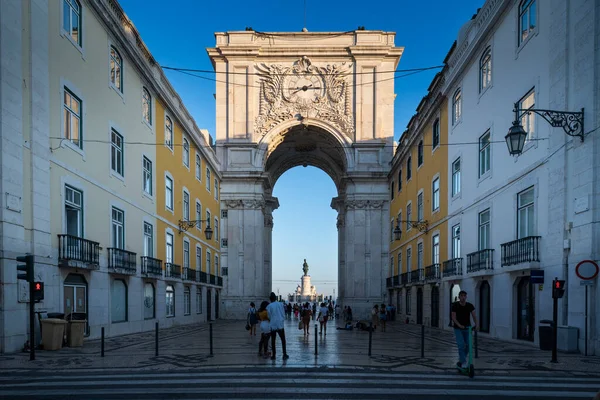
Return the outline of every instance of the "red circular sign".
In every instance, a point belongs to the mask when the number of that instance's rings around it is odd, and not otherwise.
[[[598,265],[595,261],[591,260],[584,260],[579,262],[576,267],[575,272],[578,277],[583,280],[591,280],[595,279],[598,274],[600,269]]]

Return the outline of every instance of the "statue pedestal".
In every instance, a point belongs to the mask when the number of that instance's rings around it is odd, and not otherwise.
[[[302,276],[302,290],[301,292],[302,296],[309,296],[312,294],[311,291],[311,277],[308,275],[304,275],[306,276]]]

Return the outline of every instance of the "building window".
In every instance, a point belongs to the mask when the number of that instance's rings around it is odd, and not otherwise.
[[[151,319],[155,318],[155,291],[154,287],[152,283],[144,283],[144,319]]]
[[[76,43],[82,48],[81,28],[82,24],[82,18],[81,16],[82,12],[80,4],[78,0],[63,0],[63,28],[66,33],[68,33],[72,40]]]
[[[402,169],[399,169],[398,176],[398,192],[401,192],[402,188]]]
[[[185,269],[189,269],[190,267],[190,245],[188,241],[184,241],[183,244],[183,268]]]
[[[111,46],[110,51],[110,74],[111,84],[121,93],[123,93],[123,80],[122,71],[123,63],[122,58],[119,53],[114,46]]]
[[[142,103],[143,117],[144,121],[150,125],[152,125],[152,98],[148,90],[147,90],[144,86],[142,90],[143,92]]]
[[[154,253],[153,248],[153,227],[150,223],[144,222],[144,256],[151,257],[153,257]]]
[[[124,212],[116,207],[112,207],[112,247],[119,249],[124,249],[124,241],[125,237],[124,228]]]
[[[434,235],[432,239],[432,264],[439,264],[440,260],[440,240],[439,233],[438,235]]]
[[[459,224],[452,226],[452,257],[453,259],[460,258],[461,256],[461,249],[460,228],[460,224]]]
[[[452,164],[452,196],[455,196],[460,193],[461,189],[461,169],[460,165],[461,163],[460,158],[459,156]]]
[[[65,87],[64,90],[64,101],[63,116],[64,120],[63,133],[63,137],[71,142],[80,148],[83,148],[81,138],[82,134],[81,107],[82,105],[81,100],[77,97]]]
[[[209,250],[207,250],[206,253],[206,272],[209,274],[211,274],[211,254]]]
[[[207,166],[206,171],[206,188],[210,193],[211,187],[211,172],[209,168]]]
[[[421,270],[423,267],[423,242],[419,242],[417,245],[417,266],[418,270]]]
[[[392,217],[391,221],[390,238],[390,242],[393,242],[395,240],[394,237],[394,231],[395,229],[394,224],[394,220]]]
[[[409,156],[407,160],[406,171],[406,178],[407,182],[411,179],[412,175],[412,171],[411,167],[412,157]]]
[[[186,286],[184,289],[184,315],[190,315],[191,313],[191,302],[190,287]]]
[[[211,215],[210,211],[206,210],[206,220],[207,226],[210,226]]]
[[[166,237],[166,263],[173,263],[174,258],[173,245],[173,234],[167,232]]]
[[[189,168],[189,155],[190,151],[189,147],[189,143],[187,139],[183,138],[183,147],[182,160],[185,167]]]
[[[65,186],[65,216],[66,234],[78,237],[83,237],[83,192],[80,191],[69,186]]]
[[[111,169],[120,176],[124,176],[124,158],[123,137],[117,132],[113,129],[111,132]]]
[[[220,241],[219,230],[219,222],[218,218],[215,218],[214,221],[214,236],[216,241],[218,242]]]
[[[406,315],[411,315],[411,287],[407,288],[406,297],[405,301],[406,305],[405,312],[406,310]]]
[[[200,271],[203,269],[201,268],[202,262],[202,250],[200,246],[196,246],[196,271]]]
[[[433,125],[432,132],[432,145],[434,149],[439,146],[440,142],[440,124],[439,119],[436,119]]]
[[[124,281],[119,279],[117,279],[112,281],[111,290],[111,322],[114,323],[124,322],[127,321],[127,287]]]
[[[489,171],[491,167],[491,156],[490,135],[489,131],[482,135],[479,139],[479,177],[481,177]]]
[[[402,272],[402,253],[403,252],[399,251],[397,257],[397,274],[401,274]]]
[[[153,194],[152,183],[152,162],[148,158],[144,156],[143,159],[143,189],[146,194],[151,195]]]
[[[202,207],[200,202],[198,201],[196,201],[196,228],[200,230],[202,222],[201,221]]]
[[[215,255],[214,265],[215,275],[219,275],[219,259],[218,255]]]
[[[202,289],[201,287],[197,287],[196,290],[196,313],[198,314],[202,314],[203,309],[202,298]]]
[[[214,182],[214,196],[215,200],[218,200],[218,181],[215,177]]]
[[[417,219],[419,222],[423,220],[424,216],[423,201],[423,192],[422,192],[418,194],[417,201],[418,209],[417,207],[418,214]]]
[[[490,86],[492,77],[492,64],[491,49],[489,46],[484,52],[480,59],[480,64],[479,68],[480,70],[479,89],[480,93],[482,92]]]
[[[435,211],[439,209],[440,205],[440,185],[439,178],[437,178],[433,181],[432,186],[432,207],[433,211]]]
[[[421,139],[418,144],[418,167],[419,167],[423,164],[424,160],[424,153],[423,142]]]
[[[517,225],[518,239],[519,239],[534,235],[534,188],[532,187],[518,194],[518,208]]]
[[[407,211],[406,209],[407,215],[406,226],[406,230],[409,231],[412,227],[411,223],[410,222],[412,218],[412,203],[409,203],[407,206]]]
[[[535,114],[531,112],[524,112],[521,118],[521,124],[527,134],[526,140],[530,140],[535,137]],[[524,96],[519,102],[519,109],[529,109],[534,108],[535,104],[535,94],[534,90],[532,90]]]
[[[536,25],[536,0],[523,0],[520,5],[519,12],[519,46],[534,32]]]
[[[168,317],[174,317],[175,315],[175,308],[174,289],[172,285],[167,285],[166,290],[166,297],[165,301],[166,315]]]
[[[392,200],[394,199],[395,193],[395,188],[394,181],[392,181],[390,185],[391,199]]]
[[[201,159],[199,155],[197,153],[195,159],[196,160],[195,167],[195,171],[196,179],[200,181],[201,181]]]
[[[394,256],[391,256],[390,259],[389,272],[388,276],[389,274],[390,277],[394,275]]]
[[[173,180],[169,177],[165,177],[165,187],[166,191],[165,196],[165,203],[167,208],[172,211],[173,209],[173,205],[174,201],[173,196]]]
[[[165,145],[169,147],[172,151],[173,149],[173,127],[172,120],[167,116],[165,119]]]
[[[406,251],[406,258],[407,272],[410,272],[412,268],[412,248],[408,248]]]
[[[490,209],[488,209],[479,213],[478,221],[479,225],[478,236],[478,240],[479,246],[478,250],[484,250],[490,248]]]
[[[183,218],[185,221],[189,221],[190,213],[190,203],[189,194],[187,191],[183,191]]]
[[[457,123],[460,119],[462,114],[462,100],[461,89],[457,89],[453,96],[452,101],[452,119],[453,125]]]

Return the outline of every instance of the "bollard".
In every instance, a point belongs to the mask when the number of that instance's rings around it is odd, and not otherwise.
[[[368,352],[368,356],[370,357],[372,353],[372,330],[373,332],[372,322],[370,322],[369,325],[369,341]]]
[[[421,358],[424,358],[424,351],[425,333],[425,327],[422,323],[421,328]]]
[[[474,357],[477,358],[478,358],[478,342],[477,337],[478,339],[477,330],[475,330],[473,334],[474,334]]]
[[[105,333],[105,329],[103,326],[101,329],[101,357],[104,357],[104,345]]]
[[[155,356],[158,357],[159,353],[159,324],[157,321],[155,324]]]
[[[315,324],[314,336],[315,338],[315,351],[314,353],[316,357],[318,354],[318,330],[316,322]]]
[[[210,347],[210,355],[212,358],[213,354],[213,326],[212,321],[209,325],[209,333],[210,339],[209,337]]]

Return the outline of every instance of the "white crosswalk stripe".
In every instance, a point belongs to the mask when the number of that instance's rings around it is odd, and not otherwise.
[[[483,398],[487,400],[500,399],[592,399],[600,389],[600,377],[572,377],[479,375],[472,379],[458,374],[444,373],[406,373],[402,372],[326,369],[257,369],[248,368],[202,372],[197,370],[188,372],[172,372],[114,371],[67,373],[62,374],[30,371],[26,373],[5,374],[0,377],[0,398],[15,399],[31,398],[40,399],[63,399],[74,398],[97,399],[162,399],[166,398],[189,399],[202,398],[293,399],[297,398],[308,399],[362,399],[366,398],[387,399],[426,399]]]

